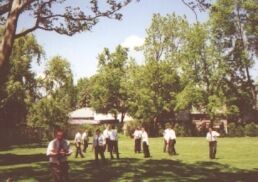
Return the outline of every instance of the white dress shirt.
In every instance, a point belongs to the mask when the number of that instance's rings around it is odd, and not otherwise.
[[[51,141],[50,141],[48,145],[47,152],[46,150],[46,155],[49,156],[49,162],[59,164],[60,162],[64,162],[68,159],[67,158],[66,156],[51,156],[51,153],[57,153],[61,150],[62,150],[68,154],[71,154],[72,152],[70,148],[70,144],[69,141],[65,140],[62,140],[60,141],[56,139],[55,139]]]
[[[77,143],[81,142],[82,138],[81,134],[78,132],[77,132],[75,136],[74,142]]]
[[[110,130],[106,129],[103,131],[103,136],[105,139],[109,138],[109,133],[108,135],[109,131]]]
[[[217,132],[215,131],[211,131],[213,132],[208,132],[206,136],[206,139],[209,141],[217,141],[217,137],[221,135]]]
[[[168,140],[172,140],[176,139],[176,135],[174,130],[172,129],[168,129],[170,128],[166,129],[165,128],[163,135],[164,135],[164,139],[168,142],[170,141]]]
[[[134,135],[133,133],[134,139],[138,139],[142,138],[142,131],[137,129],[136,131],[135,129]]]
[[[111,141],[112,140],[113,141],[117,141],[118,140],[118,136],[117,131],[116,129],[111,129],[113,130],[109,130],[108,134]]]
[[[146,142],[147,145],[149,145],[148,135],[146,131],[144,131],[144,133],[143,131],[141,135],[142,139],[142,142]]]
[[[88,141],[88,135],[85,131],[82,135],[82,141]]]
[[[93,139],[93,145],[95,148],[98,144],[98,146],[103,146],[105,143],[105,139],[103,135],[101,133],[99,136],[95,135]]]

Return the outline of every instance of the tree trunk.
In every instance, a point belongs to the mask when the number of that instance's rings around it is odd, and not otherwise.
[[[1,41],[0,48],[0,70],[1,70],[4,64],[9,61],[10,56],[12,51],[13,44],[14,42],[17,25],[18,18],[20,13],[20,0],[13,0],[11,7],[11,9],[7,19],[4,33]]]
[[[122,112],[121,115],[121,123],[124,123],[124,120],[126,113]]]

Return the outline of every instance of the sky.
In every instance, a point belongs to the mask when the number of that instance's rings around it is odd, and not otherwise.
[[[174,13],[181,16],[186,15],[188,21],[192,23],[195,22],[195,17],[192,11],[179,0],[142,0],[139,2],[133,2],[126,7],[122,9],[123,19],[120,21],[104,18],[100,19],[100,22],[90,31],[77,34],[71,37],[60,35],[56,33],[39,30],[35,31],[34,33],[39,43],[43,46],[46,53],[46,60],[44,60],[39,67],[35,62],[33,65],[33,69],[40,75],[44,69],[45,62],[54,56],[59,55],[65,58],[70,62],[75,81],[83,77],[88,77],[96,73],[98,63],[97,58],[98,54],[102,52],[104,48],[108,48],[112,50],[120,44],[130,48],[130,56],[135,57],[137,61],[141,61],[143,59],[142,54],[131,49],[135,46],[138,46],[142,44],[146,35],[146,30],[150,25],[152,17],[154,13],[159,13],[163,15]],[[23,16],[18,25],[19,29],[30,26],[33,22],[29,17]],[[198,17],[199,21],[206,21],[208,17],[207,13],[198,13]],[[258,65],[252,70],[253,76],[257,76]],[[79,2],[83,0],[75,0]]]

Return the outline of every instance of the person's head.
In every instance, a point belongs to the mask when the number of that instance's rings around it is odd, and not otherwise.
[[[211,127],[209,127],[209,132],[213,131],[213,128]]]
[[[115,125],[113,125],[112,124],[111,129],[115,129]]]
[[[100,129],[97,129],[95,133],[96,133],[97,136],[101,135],[100,134]]]
[[[57,131],[56,129],[55,135],[56,139],[61,140],[64,138],[64,134],[63,130],[59,129]]]
[[[144,133],[145,129],[143,126],[141,129]]]
[[[170,123],[166,123],[165,126],[168,130],[169,129],[171,128],[171,124]]]

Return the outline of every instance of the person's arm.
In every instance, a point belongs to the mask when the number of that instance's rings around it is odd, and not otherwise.
[[[54,151],[53,143],[51,142],[50,142],[47,149],[46,155],[50,157],[53,156],[57,156],[58,154],[58,153]]]
[[[209,135],[209,133],[206,134],[206,139],[209,141],[210,140]]]
[[[216,130],[215,133],[216,137],[219,137],[220,136],[220,132],[219,134]]]

